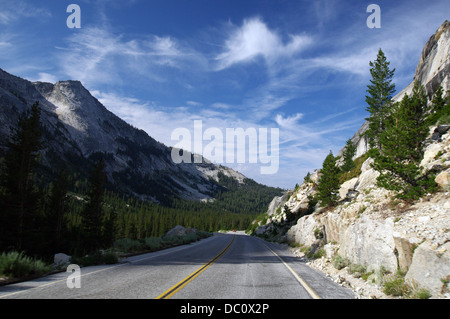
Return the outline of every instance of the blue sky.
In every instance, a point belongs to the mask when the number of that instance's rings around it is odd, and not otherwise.
[[[178,142],[170,137],[175,128],[186,128],[194,133],[194,121],[201,119],[204,129],[216,128],[225,132],[226,128],[279,128],[279,168],[276,174],[263,175],[260,171],[261,163],[223,163],[262,183],[289,189],[302,182],[305,174],[319,168],[330,149],[335,155],[362,125],[367,115],[365,101],[366,87],[370,80],[369,61],[375,59],[378,49],[382,48],[396,73],[394,79],[398,92],[411,82],[424,44],[445,19],[450,19],[450,2],[446,0],[371,1],[315,0],[243,0],[239,1],[197,0],[122,0],[88,0],[51,1],[0,0],[0,68],[33,81],[80,80],[86,88],[110,110],[131,124],[142,129],[162,143],[172,146]],[[81,29],[69,29],[66,24],[68,4],[77,3],[81,9]],[[373,2],[381,7],[381,29],[367,28],[367,6]]]

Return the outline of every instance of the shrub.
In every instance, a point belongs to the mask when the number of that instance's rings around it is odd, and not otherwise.
[[[162,246],[162,239],[159,237],[149,237],[144,239],[144,244],[146,248],[152,251],[160,249]]]
[[[116,251],[120,251],[126,253],[138,251],[143,250],[143,244],[139,241],[126,238],[122,239],[119,239],[115,241],[113,246]]]
[[[339,255],[335,255],[337,256],[333,257],[332,262],[333,266],[337,269],[340,270],[348,266],[349,266],[350,263],[348,259]]]
[[[165,246],[174,246],[179,245],[183,243],[181,236],[167,236],[162,238],[162,244]]]
[[[113,264],[114,264],[118,263],[119,259],[116,253],[110,250],[109,250],[105,252],[104,251],[103,258],[103,262],[108,265]]]
[[[405,282],[404,278],[397,275],[391,278],[393,279],[389,279],[384,282],[383,292],[388,295],[397,296],[406,296],[410,294],[411,292],[411,287]]]
[[[366,273],[366,268],[364,266],[357,264],[350,264],[349,267],[349,272],[352,273],[358,273],[362,274]]]
[[[423,288],[418,288],[420,289],[415,290],[412,295],[411,298],[416,299],[427,299],[431,298],[432,295],[431,294],[429,291]]]
[[[322,248],[318,250],[314,253],[313,257],[314,259],[318,259],[323,257],[327,254],[326,253],[325,249]]]
[[[43,261],[26,256],[25,256],[23,252],[18,252],[15,251],[7,253],[3,253],[0,256],[0,274],[9,277],[20,278],[32,275],[40,275],[50,271],[50,266],[45,264]]]

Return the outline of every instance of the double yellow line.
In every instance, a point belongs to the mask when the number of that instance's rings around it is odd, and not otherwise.
[[[207,263],[182,280],[166,291],[157,297],[155,298],[158,299],[168,299],[170,298],[189,283],[215,262],[226,253],[226,251],[230,248],[234,241],[236,235],[234,235],[233,238],[229,244],[224,248],[222,252],[221,252]]]

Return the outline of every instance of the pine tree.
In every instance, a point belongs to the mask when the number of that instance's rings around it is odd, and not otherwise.
[[[385,130],[379,135],[379,140],[381,148],[376,150],[371,150],[370,156],[374,158],[374,162],[373,167],[381,173],[378,179],[378,185],[390,190],[399,191],[399,196],[405,198],[418,198],[429,187],[433,185],[432,181],[426,177],[420,177],[420,169],[419,165],[423,155],[423,144],[427,134],[428,128],[424,120],[427,104],[427,98],[424,92],[423,86],[416,82],[413,89],[412,96],[405,95],[401,102],[395,104],[390,111],[390,115],[385,122],[386,126]]]
[[[351,140],[352,139],[349,139],[346,144],[345,148],[343,152],[343,156],[344,162],[341,168],[343,172],[347,172],[354,168],[355,165],[353,161],[353,157],[355,156],[357,149],[356,147]]]
[[[367,91],[369,95],[366,96],[366,102],[369,106],[365,109],[370,113],[370,117],[367,119],[369,123],[369,128],[366,132],[370,147],[379,147],[378,137],[384,128],[384,121],[388,110],[391,105],[391,100],[395,91],[395,84],[392,83],[392,79],[394,75],[395,69],[391,70],[389,69],[390,62],[387,61],[383,51],[379,49],[377,59],[369,64],[371,68],[370,71],[372,79],[370,80],[371,84],[367,86]]]
[[[100,159],[96,164],[93,170],[91,171],[89,180],[90,184],[89,193],[88,192],[89,199],[82,214],[82,224],[84,236],[83,249],[86,252],[92,252],[102,247],[102,227],[104,215],[103,208],[103,204],[104,188],[106,181],[105,165],[103,159]]]
[[[58,174],[56,182],[52,185],[49,198],[49,205],[46,218],[47,219],[48,235],[48,244],[50,252],[56,253],[58,252],[62,252],[65,247],[65,242],[64,238],[67,233],[67,226],[66,215],[67,205],[68,177],[66,172],[63,168]]]
[[[334,206],[337,202],[337,193],[339,189],[339,174],[340,170],[336,165],[336,159],[330,150],[329,155],[325,158],[321,172],[321,176],[318,182],[319,183],[317,197],[320,202],[322,206]]]
[[[285,204],[283,208],[286,215],[286,222],[291,222],[295,220],[297,216],[298,215],[293,212],[292,212],[290,208]]]
[[[444,93],[441,85],[436,91],[434,97],[432,101],[432,105],[431,113],[428,117],[426,121],[429,126],[439,124],[444,124],[442,122],[449,122],[450,112],[450,95],[448,91],[446,96],[448,97],[444,98]]]
[[[38,228],[36,222],[37,215],[39,212],[39,194],[34,172],[38,163],[39,153],[42,148],[41,139],[40,112],[39,104],[37,101],[24,116],[20,116],[17,128],[12,128],[12,135],[8,144],[8,152],[5,157],[4,170],[2,179],[4,192],[2,202],[0,222],[0,231],[2,239],[2,245],[19,250],[25,250],[31,252],[35,252],[36,245],[36,232]]]

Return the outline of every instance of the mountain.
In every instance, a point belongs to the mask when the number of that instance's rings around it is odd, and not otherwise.
[[[174,163],[171,158],[171,148],[155,140],[145,132],[130,125],[105,108],[79,81],[63,81],[55,84],[29,81],[10,74],[0,69],[0,153],[5,152],[11,126],[17,123],[18,117],[36,101],[40,103],[44,146],[42,153],[42,164],[45,176],[51,179],[58,169],[64,167],[68,170],[86,176],[93,164],[101,157],[105,160],[109,188],[117,192],[161,203],[170,203],[172,197],[193,200],[204,200],[211,199],[224,188],[220,183],[219,177],[224,176],[234,179],[241,186],[249,181],[244,175],[224,166],[213,164],[206,159],[200,164]]]
[[[380,187],[376,181],[380,173],[372,167],[373,159],[367,156],[367,141],[363,134],[367,129],[367,121],[351,139],[356,148],[354,175],[341,183],[338,193],[339,203],[334,207],[320,207],[316,199],[321,173],[318,169],[308,176],[303,183],[283,196],[275,198],[269,206],[266,215],[254,221],[250,227],[257,235],[288,243],[295,247],[292,251],[310,265],[326,273],[339,284],[352,288],[359,298],[387,298],[392,294],[401,294],[413,297],[449,298],[450,266],[450,220],[448,216],[450,208],[450,122],[430,126],[430,131],[423,144],[423,157],[420,163],[422,176],[429,172],[438,186],[435,192],[431,192],[416,200],[403,201],[398,199],[395,192]],[[425,88],[429,107],[437,89],[442,86],[448,97],[450,86],[450,22],[445,21],[429,39],[425,45],[414,76]],[[394,97],[394,101],[400,101],[406,93],[410,95],[413,86],[413,82]]]

